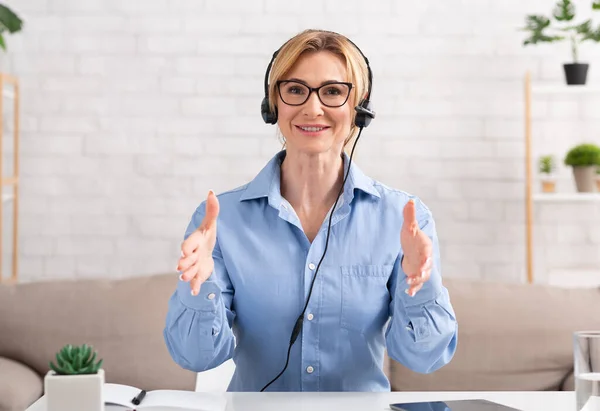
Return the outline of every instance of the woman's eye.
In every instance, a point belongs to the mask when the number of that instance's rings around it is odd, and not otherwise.
[[[342,94],[340,89],[336,87],[329,87],[324,91],[329,95],[338,95]]]

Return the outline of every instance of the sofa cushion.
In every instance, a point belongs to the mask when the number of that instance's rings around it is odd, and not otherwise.
[[[119,279],[58,280],[0,286],[0,313],[11,313],[0,317],[0,355],[26,363],[43,376],[49,369],[48,363],[65,344],[91,344],[102,358],[106,381],[135,386],[146,390],[161,389],[194,390],[196,374],[183,369],[171,359],[163,339],[163,330],[168,307],[168,300],[175,289],[178,279],[176,274],[168,274],[143,277],[134,277]]]
[[[574,391],[575,387],[574,386],[574,373],[572,372],[571,371],[565,379],[560,389],[562,391]]]
[[[0,357],[0,411],[21,411],[27,408],[41,396],[43,392],[43,380],[37,373],[27,366],[7,358]]]
[[[456,354],[449,364],[430,374],[415,373],[393,360],[389,361],[389,376],[393,391],[432,390],[436,391],[453,390],[479,391],[514,390],[560,390],[573,366],[573,332],[579,330],[600,329],[600,289],[565,289],[536,285],[462,280],[446,278],[443,282],[448,289],[458,322],[458,342]]]

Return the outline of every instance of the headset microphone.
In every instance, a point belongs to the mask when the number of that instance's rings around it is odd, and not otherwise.
[[[357,49],[364,59],[366,63],[368,71],[368,90],[367,97],[362,100],[355,108],[356,113],[354,122],[355,126],[359,128],[359,132],[353,145],[344,179],[336,200],[329,214],[329,221],[324,252],[315,270],[308,295],[302,312],[297,319],[294,325],[291,335],[288,348],[286,362],[283,368],[278,375],[262,388],[261,392],[265,391],[267,388],[283,375],[288,366],[292,347],[303,327],[304,316],[310,299],[319,268],[326,254],[328,246],[333,212],[335,210],[349,174],[354,150],[362,132],[363,128],[368,126],[375,117],[375,113],[372,108],[369,100],[371,96],[372,84],[372,72],[367,58],[357,46],[350,40],[346,39]],[[268,81],[270,70],[280,49],[274,53],[266,71],[264,83],[264,87],[265,95],[261,104],[261,114],[266,124],[277,124],[277,110],[271,111],[269,106],[268,89]]]

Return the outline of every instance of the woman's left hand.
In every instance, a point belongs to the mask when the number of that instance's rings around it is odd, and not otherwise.
[[[425,282],[429,280],[432,266],[432,240],[420,229],[416,218],[415,201],[411,199],[405,206],[403,211],[404,221],[401,230],[400,239],[403,252],[402,268],[407,277],[407,281],[409,288],[405,291],[408,295],[413,296],[420,290]]]

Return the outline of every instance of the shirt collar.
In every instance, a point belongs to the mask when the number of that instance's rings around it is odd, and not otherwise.
[[[271,205],[278,209],[282,200],[280,188],[280,175],[281,165],[286,154],[286,150],[281,150],[272,158],[251,182],[247,186],[240,198],[240,201],[250,200],[264,197],[268,197],[270,206]],[[377,198],[381,198],[380,194],[374,186],[374,180],[364,174],[356,164],[352,162],[349,176],[346,181],[344,196],[345,202],[349,203],[354,196],[355,188]],[[347,167],[349,156],[343,151],[344,167]]]

